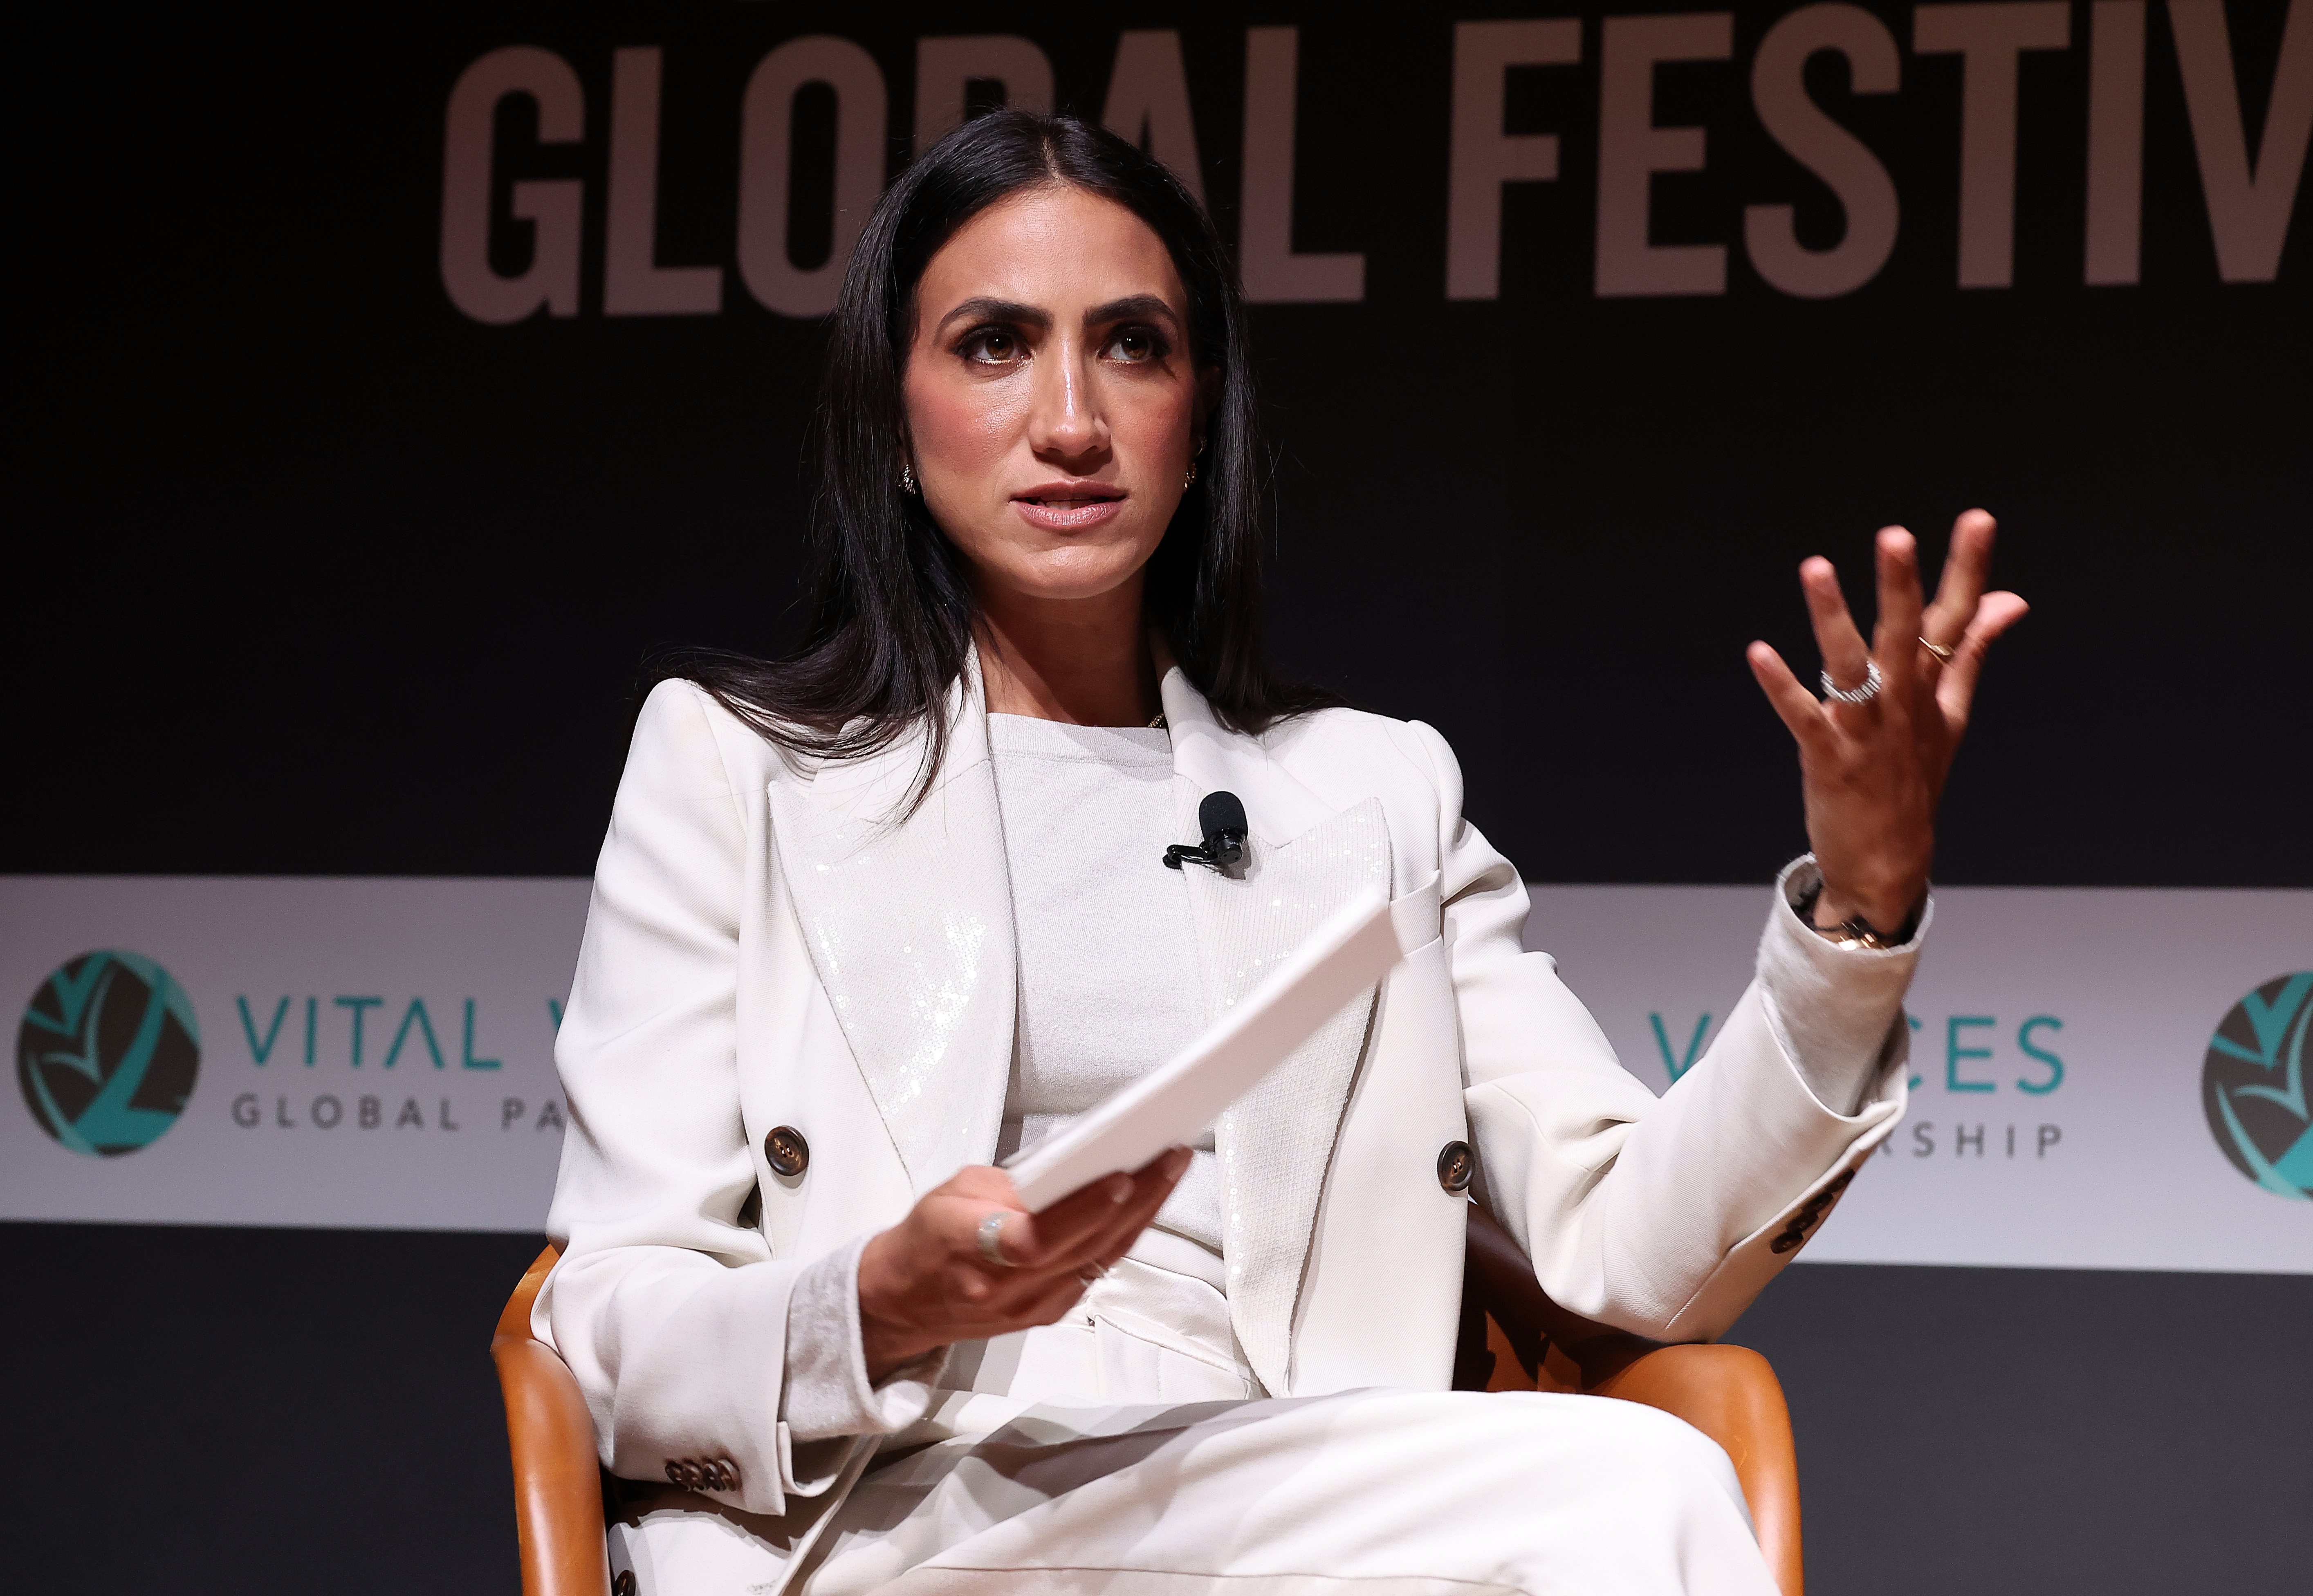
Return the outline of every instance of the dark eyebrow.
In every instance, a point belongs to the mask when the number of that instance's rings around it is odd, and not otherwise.
[[[1156,294],[1143,294],[1122,297],[1094,308],[1086,316],[1087,325],[1102,325],[1131,319],[1160,319],[1178,329],[1179,318],[1171,305]]]
[[[964,319],[1020,325],[1048,329],[1052,319],[1048,312],[1022,303],[985,296],[978,296],[963,302],[951,310],[940,321],[939,329],[943,331],[953,322]]]

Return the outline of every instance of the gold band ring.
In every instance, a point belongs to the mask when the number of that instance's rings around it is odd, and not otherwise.
[[[1939,645],[1921,636],[1918,640],[1922,645],[1938,659],[1940,663],[1948,664],[1956,654],[1956,647]]]

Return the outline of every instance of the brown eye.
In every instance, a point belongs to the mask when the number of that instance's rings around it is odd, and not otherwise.
[[[1021,352],[1018,340],[1011,332],[991,329],[974,333],[963,345],[960,351],[967,361],[978,364],[1007,364],[1019,359]]]
[[[1130,363],[1145,363],[1156,358],[1158,352],[1155,338],[1147,329],[1128,329],[1117,332],[1111,340],[1110,350],[1113,357]]]

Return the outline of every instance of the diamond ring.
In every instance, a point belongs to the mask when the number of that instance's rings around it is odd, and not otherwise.
[[[1882,673],[1876,661],[1868,661],[1867,676],[1863,683],[1854,688],[1842,688],[1837,686],[1827,669],[1819,673],[1824,692],[1828,698],[1850,705],[1860,705],[1869,702],[1878,695],[1883,684]]]
[[[1006,1210],[990,1211],[981,1222],[976,1232],[976,1242],[981,1257],[994,1267],[1010,1268],[1018,1267],[1003,1255],[1000,1238],[1003,1227],[1008,1215]]]

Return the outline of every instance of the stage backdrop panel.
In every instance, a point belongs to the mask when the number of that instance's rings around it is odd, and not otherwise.
[[[0,1110],[0,1218],[521,1231],[542,1225],[567,1117],[550,1051],[585,918],[583,880],[45,878],[0,880],[0,990],[19,1004],[17,1106]],[[1911,1115],[1802,1256],[1819,1261],[2313,1272],[2313,1144],[2303,1071],[2313,1018],[2313,891],[1947,889],[1912,1000]],[[1742,987],[1770,893],[1764,887],[1537,887],[1528,942],[1554,954],[1636,1076],[1661,1092],[1700,1057]]]
[[[0,987],[16,1005],[18,1104],[0,1110],[0,1218],[537,1232],[544,1223],[567,1118],[551,1049],[585,920],[589,883],[573,880],[15,878],[0,888]]]
[[[2304,1074],[2313,1019],[2313,891],[1953,888],[1939,891],[1929,943],[1906,1004],[1913,1030],[1908,1115],[1802,1255],[1816,1261],[2313,1272],[2313,1129],[2308,1126]],[[1746,978],[1769,893],[1746,887],[1536,887],[1526,941],[1557,956],[1562,974],[1599,1020],[1625,1065],[1659,1092],[1703,1053]]]

